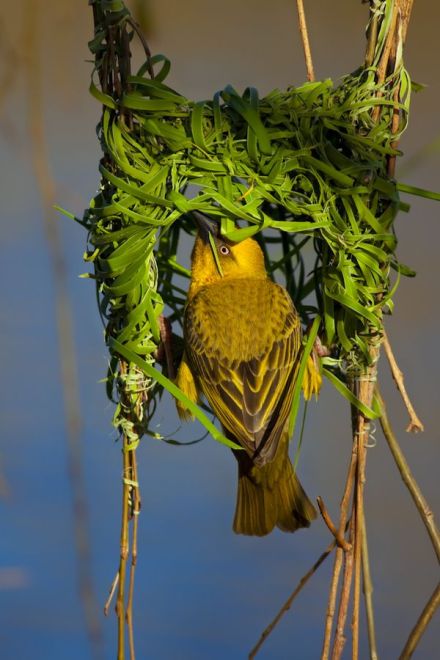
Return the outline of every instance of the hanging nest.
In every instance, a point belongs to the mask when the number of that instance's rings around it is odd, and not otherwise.
[[[192,102],[165,84],[171,63],[164,55],[148,57],[135,76],[126,72],[119,94],[105,92],[106,78],[102,76],[110,32],[103,31],[91,42],[101,83],[100,88],[92,81],[91,92],[104,106],[99,132],[104,157],[100,165],[101,188],[81,220],[89,231],[89,249],[85,259],[93,263],[101,313],[106,327],[106,337],[112,356],[108,380],[109,396],[116,384],[119,392],[115,423],[136,440],[146,430],[155,407],[156,395],[164,387],[185,402],[217,439],[227,442],[199,408],[188,402],[172,382],[153,367],[160,338],[159,318],[166,304],[171,311],[170,320],[181,324],[185,297],[180,278],[190,274],[176,259],[182,233],[193,233],[190,212],[197,210],[219,219],[222,234],[235,242],[256,234],[266,256],[270,274],[283,273],[288,289],[306,326],[314,316],[322,320],[322,339],[333,350],[324,372],[350,401],[356,400],[343,383],[345,372],[360,372],[368,363],[370,342],[381,335],[382,313],[392,309],[392,298],[400,277],[392,281],[391,270],[408,275],[413,273],[397,261],[393,223],[398,211],[409,209],[399,198],[399,185],[387,175],[387,158],[398,154],[393,145],[406,127],[411,84],[403,65],[379,87],[374,64],[345,77],[337,88],[328,80],[273,91],[261,99],[256,89],[248,88],[241,95],[229,85],[208,101]],[[129,14],[123,11],[106,17],[115,30],[127,29],[127,44],[133,35]],[[399,88],[400,125],[394,134],[389,130],[396,103],[390,100]],[[314,265],[307,272],[304,254],[310,255],[309,243],[314,251]],[[123,374],[118,366],[121,355],[129,365]],[[362,411],[371,417],[377,414],[364,406]],[[123,55],[119,54],[119,68],[122,72]]]

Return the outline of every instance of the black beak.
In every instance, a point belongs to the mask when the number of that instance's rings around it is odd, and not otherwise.
[[[210,243],[209,239],[209,235],[211,235],[215,238],[220,238],[220,223],[210,217],[203,214],[198,211],[193,211],[192,215],[195,220],[199,230],[200,235],[202,239],[205,243]]]

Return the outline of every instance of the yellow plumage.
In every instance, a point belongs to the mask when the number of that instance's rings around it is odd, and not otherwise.
[[[288,421],[300,355],[301,329],[298,315],[286,290],[269,279],[265,269],[263,255],[257,243],[249,238],[236,245],[219,236],[215,223],[199,217],[200,230],[192,254],[192,274],[184,321],[185,353],[177,375],[177,384],[193,402],[204,395],[221,423],[226,435],[243,447],[244,451],[233,451],[239,466],[239,480],[234,527],[235,532],[260,536],[268,533],[276,526],[285,531],[293,531],[308,524],[317,515],[294,473],[288,454]],[[311,358],[307,365],[304,389],[307,398],[320,389],[320,376]],[[187,410],[177,401],[179,415],[186,420],[190,416]],[[213,252],[213,238],[217,256]]]

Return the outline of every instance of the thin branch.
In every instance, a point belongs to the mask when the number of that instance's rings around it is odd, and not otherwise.
[[[151,52],[148,43],[142,30],[136,21],[131,17],[127,18],[127,22],[133,29],[136,33],[142,44],[147,60],[147,69],[151,79],[154,79],[155,76],[153,66],[151,62]]]
[[[377,69],[377,83],[379,87],[384,83],[386,76],[393,71],[396,63],[395,59],[399,41],[403,47],[405,41],[413,4],[413,0],[396,0],[393,6],[391,21],[386,39]],[[380,105],[377,105],[372,112],[373,121],[377,121],[381,111]],[[395,156],[391,156],[391,170],[394,170],[394,166]],[[376,98],[380,98],[381,94],[379,93]],[[388,175],[393,176],[392,171]]]
[[[326,621],[321,660],[328,660],[330,648],[332,629],[336,606],[336,601],[340,575],[344,553],[343,548],[337,548],[333,570],[326,615]],[[348,517],[348,510],[351,492],[352,491],[357,461],[357,446],[353,444],[350,464],[348,470],[344,493],[341,502],[340,510],[339,535],[343,535]]]
[[[436,587],[432,595],[425,606],[416,624],[411,633],[399,658],[399,660],[409,660],[412,656],[421,638],[433,616],[440,605],[440,582]]]
[[[367,68],[371,66],[373,62],[375,50],[377,42],[378,30],[378,15],[373,4],[370,2],[370,21],[368,26],[367,39],[367,46],[365,58],[365,67]]]
[[[360,522],[362,529],[362,561],[363,583],[363,589],[365,604],[370,654],[370,660],[378,660],[378,656],[376,638],[374,616],[373,601],[372,599],[373,589],[370,568],[367,535],[365,516],[363,511]]]
[[[393,6],[391,21],[382,53],[377,69],[377,82],[378,86],[382,85],[385,79],[390,62],[390,57],[397,38],[397,29],[396,31],[399,13],[399,2],[395,2]],[[377,106],[373,115],[373,120],[376,121],[380,112],[380,106]]]
[[[344,632],[346,619],[347,615],[353,574],[354,546],[355,538],[356,513],[352,510],[349,529],[349,538],[353,548],[348,552],[344,552],[344,569],[342,586],[337,619],[332,654],[332,660],[338,660],[341,658],[343,649],[345,645],[346,639]]]
[[[440,563],[440,534],[435,523],[434,516],[416,481],[404,456],[397,440],[391,427],[383,400],[378,387],[376,387],[376,396],[381,408],[381,414],[380,421],[383,432],[388,444],[401,476],[413,500],[427,530],[429,535],[438,560]]]
[[[337,548],[335,558],[329,594],[326,616],[326,621],[323,644],[321,655],[321,660],[328,660],[330,651],[332,628],[333,630],[333,623],[336,610],[336,602],[342,564],[343,564],[344,552],[341,548]]]
[[[123,439],[123,470],[122,509],[120,547],[120,560],[117,574],[111,586],[109,596],[105,604],[104,613],[108,614],[110,605],[117,588],[117,599],[115,608],[118,620],[118,660],[125,660],[125,625],[127,623],[130,660],[135,660],[134,634],[133,623],[133,602],[135,578],[135,570],[137,558],[138,515],[141,507],[141,502],[138,482],[136,454],[135,449],[131,446],[128,438],[124,434]],[[130,520],[132,520],[131,541],[131,562],[129,570],[128,595],[126,603],[126,590],[128,559],[130,555]],[[121,373],[125,373],[127,368],[125,363],[121,361]]]
[[[258,642],[254,647],[249,654],[249,660],[252,660],[256,655],[263,644],[279,622],[283,616],[290,608],[294,600],[308,581],[319,567],[332,552],[336,545],[336,541],[333,541],[321,555],[309,571],[303,576],[295,589],[284,604],[276,616],[263,632]]]
[[[414,0],[401,0],[399,4],[400,17],[401,23],[402,39],[403,43],[405,42],[410,19],[413,6]]]
[[[361,578],[362,546],[362,522],[364,519],[364,492],[366,460],[366,448],[368,440],[370,426],[367,420],[357,412],[358,426],[357,432],[358,454],[355,503],[356,512],[355,521],[354,576],[353,610],[352,621],[352,656],[353,660],[357,660],[359,651],[359,621]],[[364,396],[368,399],[372,399],[374,389],[374,385],[370,382],[361,382],[361,397]],[[366,391],[362,394],[362,388]]]
[[[393,99],[394,103],[391,124],[391,134],[396,135],[399,129],[400,124],[401,112],[399,106],[400,92],[400,88],[396,87],[393,94]],[[389,178],[396,178],[396,166],[397,160],[396,153],[388,157],[388,167],[387,169]],[[393,140],[390,145],[394,149],[397,151],[398,147],[399,140]]]
[[[125,434],[123,437],[123,476],[122,499],[121,531],[120,538],[120,556],[118,573],[119,577],[116,607],[116,612],[118,620],[118,649],[117,660],[124,660],[125,656],[125,625],[126,621],[125,600],[126,575],[127,571],[127,561],[129,553],[129,502],[131,485],[130,484],[130,475],[129,450],[128,448],[129,442]]]
[[[351,546],[339,532],[334,524],[326,507],[322,498],[318,496],[317,503],[322,517],[329,530],[335,538],[337,545],[345,551],[351,550]]]
[[[424,427],[413,407],[406,390],[404,383],[404,376],[398,365],[391,347],[387,334],[384,328],[383,333],[383,344],[390,367],[393,379],[402,397],[410,418],[410,422],[406,430],[409,432],[416,432],[423,431]]]
[[[138,483],[137,462],[135,450],[130,452],[131,464],[131,474],[134,484],[132,494],[132,513],[133,517],[132,530],[132,540],[131,561],[129,583],[129,589],[126,612],[126,618],[128,630],[130,657],[131,660],[135,660],[134,632],[133,625],[133,604],[135,577],[135,571],[137,560],[137,549],[138,523],[141,506],[140,491]]]
[[[297,4],[297,8],[299,24],[299,28],[301,36],[303,47],[306,66],[307,74],[307,81],[314,81],[315,77],[310,46],[303,2],[303,0],[296,0]]]

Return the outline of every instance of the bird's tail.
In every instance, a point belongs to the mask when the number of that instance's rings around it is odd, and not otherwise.
[[[287,445],[286,450],[280,460],[276,460],[261,467],[255,466],[245,452],[234,452],[239,464],[239,473],[237,497],[237,501],[233,528],[236,533],[249,535],[264,536],[271,532],[275,526],[286,532],[293,532],[302,527],[308,527],[310,523],[316,516],[316,510],[303,489],[300,482],[295,473],[287,452]]]

